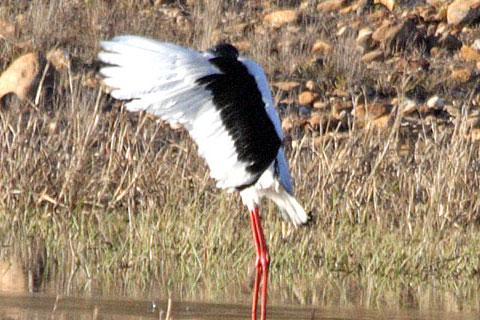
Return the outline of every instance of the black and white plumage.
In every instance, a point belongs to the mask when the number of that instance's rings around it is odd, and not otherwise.
[[[281,144],[283,137],[280,121],[276,112],[265,74],[262,68],[253,61],[240,56],[234,47],[226,44],[217,46],[205,52],[199,52],[179,46],[136,36],[118,36],[109,41],[100,43],[103,50],[98,56],[101,61],[110,65],[101,69],[105,84],[113,89],[110,94],[116,99],[131,100],[125,104],[128,111],[139,111],[144,110],[171,123],[180,123],[185,127],[198,146],[198,152],[206,161],[211,171],[211,175],[217,182],[217,187],[227,189],[240,191],[244,204],[250,208],[258,204],[263,196],[274,201],[282,211],[284,217],[297,226],[307,221],[306,213],[293,196],[293,189],[286,159]]]
[[[197,144],[199,153],[206,161],[219,188],[239,191],[245,205],[249,208],[252,232],[256,250],[256,272],[252,305],[252,320],[256,317],[260,278],[263,279],[261,299],[261,319],[266,320],[266,304],[268,271],[270,259],[261,226],[257,206],[263,196],[274,201],[282,211],[282,216],[296,226],[307,222],[307,215],[302,207],[293,196],[293,189],[286,159],[281,145],[283,137],[280,121],[277,115],[264,71],[257,63],[238,55],[236,48],[227,44],[218,45],[202,53],[175,45],[135,36],[120,36],[100,44],[104,51],[99,53],[99,60],[110,65],[101,69],[105,84],[113,89],[110,94],[115,98],[128,101],[125,105],[128,111],[145,111],[172,123],[179,123],[183,125]]]

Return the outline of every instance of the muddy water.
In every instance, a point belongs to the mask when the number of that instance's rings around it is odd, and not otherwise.
[[[39,251],[34,251],[28,253],[26,262],[15,256],[0,260],[0,319],[156,319],[249,319],[250,306],[248,304],[250,292],[244,292],[241,304],[221,303],[184,301],[180,298],[171,300],[156,298],[151,299],[96,295],[91,292],[86,296],[85,292],[72,292],[68,295],[59,295],[58,292],[63,292],[56,283],[55,277],[45,275],[46,265],[46,257]],[[433,299],[429,299],[426,307],[420,302],[423,298],[407,298],[401,307],[366,305],[361,298],[340,299],[330,294],[322,300],[310,298],[308,302],[302,300],[300,294],[288,301],[278,298],[279,292],[272,292],[268,310],[269,319],[413,319],[480,319],[478,300],[470,301],[470,306],[462,300],[451,303],[452,293],[437,294]],[[339,296],[356,295],[355,291],[345,284],[346,292]],[[161,297],[167,295],[157,292],[146,296]],[[407,291],[401,295],[410,296],[415,295]]]
[[[0,319],[151,319],[249,319],[249,306],[243,305],[204,303],[139,300],[112,298],[90,298],[51,296],[40,294],[25,295],[0,292]],[[268,309],[269,319],[403,319],[479,319],[480,314],[471,312],[452,312],[405,310],[370,310],[358,307],[317,307],[273,306]]]

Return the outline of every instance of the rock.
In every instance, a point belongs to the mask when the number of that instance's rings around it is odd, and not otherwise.
[[[426,104],[424,104],[420,106],[419,107],[417,110],[419,114],[420,114],[422,118],[430,117],[431,116],[430,111],[431,111]]]
[[[355,6],[353,5],[351,5],[340,9],[339,12],[341,14],[348,14],[354,11],[355,10]]]
[[[348,116],[344,111],[343,117],[341,121],[336,119],[330,115],[325,114],[320,112],[312,113],[310,118],[306,127],[312,130],[316,131],[320,131],[324,133],[334,130],[339,129],[340,126],[343,126],[342,120],[348,123]]]
[[[434,47],[430,49],[430,56],[434,58],[439,57],[443,54],[444,50],[443,50],[438,47]]]
[[[270,25],[275,27],[279,27],[285,24],[297,22],[299,17],[299,12],[294,10],[279,10],[266,15],[263,20],[265,24],[266,23]]]
[[[313,113],[312,113],[309,120],[309,123],[311,127],[316,129],[321,128],[325,128],[327,125],[329,120],[328,117],[321,113],[317,112]]]
[[[4,71],[0,77],[0,98],[9,93],[14,93],[21,99],[25,99],[27,96],[32,85],[40,70],[39,56],[34,53],[29,53],[20,57],[16,60]]]
[[[408,45],[412,45],[418,47],[425,42],[424,34],[417,28],[415,23],[412,19],[408,19],[398,24],[391,26],[387,26],[386,24],[382,24],[372,35],[372,39],[381,43],[382,47],[389,52],[394,52],[398,50],[402,51],[406,49]]]
[[[315,101],[313,104],[313,108],[316,109],[326,109],[328,105],[326,102],[320,101]]]
[[[445,33],[439,38],[438,43],[439,46],[448,50],[453,51],[459,50],[462,46],[462,42],[455,36],[451,34],[447,33]]]
[[[327,0],[322,2],[317,5],[317,10],[320,12],[327,13],[341,9],[345,2],[345,0]]]
[[[367,104],[360,104],[353,109],[352,113],[357,119],[364,120],[374,120],[380,118],[384,116],[389,116],[392,109],[392,105],[387,103],[381,102],[374,102]]]
[[[480,52],[468,46],[464,45],[461,48],[461,53],[464,60],[469,61],[480,61]]]
[[[49,62],[58,70],[64,70],[69,69],[70,65],[70,59],[68,51],[65,50],[61,48],[53,48],[47,53],[46,57]]]
[[[400,105],[400,109],[402,114],[405,115],[409,115],[417,111],[418,107],[418,105],[416,101],[411,99],[405,98],[405,99]]]
[[[1,19],[0,20],[0,36],[7,37],[14,35],[15,31],[15,25],[5,20]]]
[[[284,131],[288,131],[293,128],[293,122],[291,118],[287,117],[285,117],[282,121],[282,130]]]
[[[445,103],[443,99],[436,95],[427,100],[426,104],[428,107],[429,108],[435,110],[443,110]]]
[[[312,91],[314,90],[316,86],[314,81],[312,80],[308,80],[305,85],[305,86],[308,90]]]
[[[291,82],[281,81],[279,82],[277,82],[273,83],[273,86],[276,87],[281,90],[285,91],[289,91],[300,86],[300,84],[299,82],[289,81]]]
[[[480,39],[476,39],[472,45],[471,47],[476,50],[479,51],[480,51]]]
[[[470,80],[472,76],[472,72],[471,70],[467,68],[462,68],[464,69],[459,69],[453,70],[451,75],[452,79],[462,82],[466,82]]]
[[[356,106],[352,112],[356,120],[359,124],[369,128],[371,127],[382,128],[386,127],[389,123],[391,117],[391,113],[393,106],[388,102],[383,100],[379,100],[366,104],[363,103]]]
[[[167,2],[164,0],[155,0],[153,4],[154,8],[159,7],[165,4]],[[191,0],[187,0],[187,4],[189,5],[193,5],[194,3],[193,1],[193,4]]]
[[[476,141],[480,140],[480,128],[472,128],[471,133],[471,137],[472,141]]]
[[[372,120],[367,123],[367,127],[370,128],[385,128],[389,126],[391,118],[390,115],[385,115],[378,118]]]
[[[356,40],[356,44],[364,50],[365,50],[369,48],[369,43],[372,37],[373,32],[371,28],[367,27],[366,27],[359,30]]]
[[[357,12],[355,13],[359,16],[366,13],[369,9],[370,11],[371,1],[369,0],[357,0],[353,5],[353,9]]]
[[[400,58],[396,63],[396,70],[415,71],[428,71],[430,67],[430,64],[428,60],[420,57],[418,58],[411,57],[407,58]]]
[[[328,43],[322,40],[318,40],[313,44],[311,52],[314,54],[319,53],[323,55],[324,55],[332,51],[333,47]]]
[[[447,11],[447,19],[448,23],[456,26],[461,25],[468,24],[480,18],[480,0],[455,0],[448,6]]]
[[[307,106],[301,106],[298,108],[298,112],[299,116],[305,118],[310,117],[311,112],[311,108]]]
[[[374,0],[374,4],[383,4],[390,12],[393,11],[395,4],[395,0]]]
[[[447,23],[442,21],[437,26],[436,31],[435,29],[435,34],[437,35],[449,32],[449,30],[452,28]]]
[[[444,108],[447,113],[452,117],[460,117],[461,115],[461,111],[457,108],[452,105],[446,105]]]
[[[361,61],[366,63],[374,61],[381,60],[384,58],[383,51],[381,50],[376,50],[369,52],[362,56]]]
[[[306,1],[302,1],[300,4],[299,9],[302,10],[307,10],[311,8],[314,8],[314,2],[307,0]]]
[[[444,3],[451,1],[449,0],[426,0],[426,3],[434,7],[442,7],[446,4]]]
[[[346,30],[349,30],[348,26],[341,26],[338,31],[337,31],[335,35],[338,37],[342,36],[343,35],[348,31]]]
[[[350,113],[345,110],[343,111],[342,111],[337,119],[338,119],[338,124],[337,124],[335,129],[340,129],[347,130],[351,128],[351,125],[353,121],[351,113]]]
[[[347,91],[342,89],[336,88],[332,93],[332,95],[337,97],[344,98],[350,98],[350,93]]]
[[[311,105],[313,102],[315,98],[314,94],[312,92],[308,91],[303,91],[299,96],[298,101],[299,99],[299,104],[304,105]]]
[[[340,120],[344,118],[345,117],[345,113],[350,113],[350,112],[352,108],[351,101],[345,101],[342,99],[336,98],[338,99],[331,99],[331,108],[332,114],[335,119]]]
[[[366,39],[371,38],[372,33],[373,35],[373,31],[370,27],[366,27],[361,29],[360,29],[358,33],[356,41],[358,42],[356,43],[362,42]]]
[[[391,28],[391,21],[387,20],[384,20],[380,26],[378,26],[372,34],[371,37],[374,41],[381,43],[385,41],[386,39],[386,35],[387,31]]]
[[[441,15],[438,10],[431,6],[426,6],[420,5],[415,7],[412,11],[405,15],[410,16],[415,16],[422,19],[420,21],[425,22],[432,23],[430,22],[437,23],[440,21],[445,20],[445,15]],[[436,29],[436,25],[431,24],[426,26],[427,28],[431,28],[432,31]],[[432,34],[434,33],[430,33],[428,34]]]

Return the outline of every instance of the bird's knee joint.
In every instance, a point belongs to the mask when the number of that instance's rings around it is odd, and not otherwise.
[[[265,254],[261,256],[263,257],[260,258],[261,262],[261,265],[267,267],[269,266],[270,262],[270,257],[268,253]]]
[[[262,264],[261,260],[262,260],[260,256],[258,255],[256,258],[255,262],[255,266],[258,267],[260,267]]]

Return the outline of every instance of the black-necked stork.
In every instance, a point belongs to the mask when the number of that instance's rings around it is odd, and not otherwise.
[[[100,42],[104,51],[99,53],[99,60],[109,65],[99,71],[104,77],[104,84],[113,89],[110,94],[116,99],[127,100],[125,106],[128,111],[145,111],[172,123],[180,123],[185,127],[198,146],[198,152],[206,160],[212,176],[216,181],[219,188],[239,191],[244,204],[248,207],[256,253],[256,269],[251,318],[256,319],[257,302],[260,280],[262,276],[261,309],[261,320],[266,318],[267,279],[270,260],[261,225],[257,207],[262,197],[266,197],[274,201],[281,210],[282,216],[296,226],[306,223],[308,219],[306,212],[294,197],[291,178],[282,146],[283,133],[264,71],[258,64],[239,55],[236,48],[228,44],[219,44],[203,53],[172,44],[136,36],[116,36],[110,41]]]

